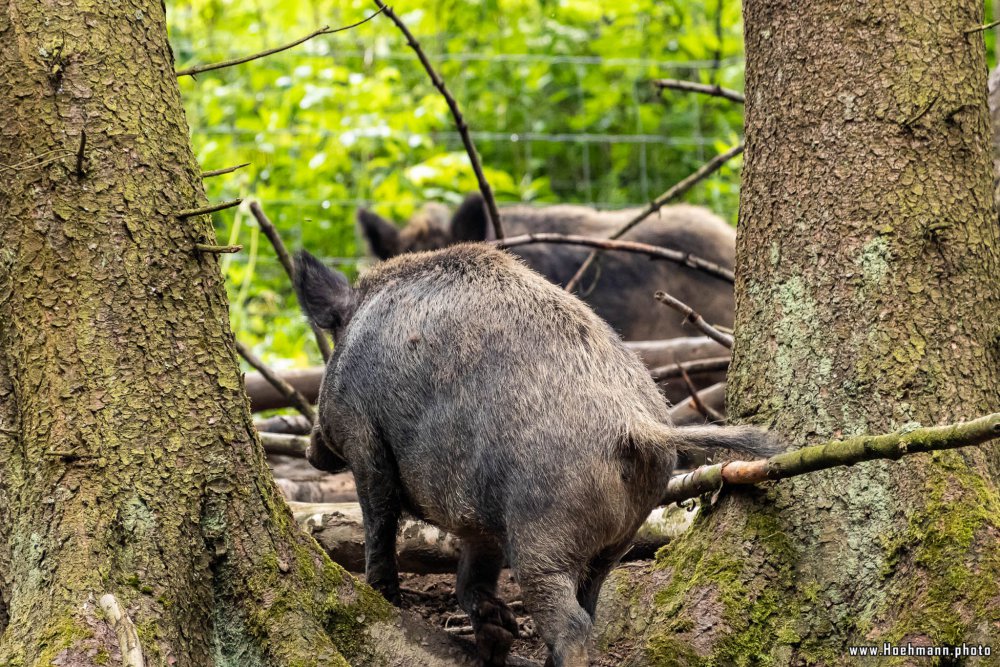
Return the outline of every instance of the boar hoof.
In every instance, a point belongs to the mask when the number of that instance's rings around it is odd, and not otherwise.
[[[393,605],[397,607],[402,607],[402,598],[400,589],[398,585],[374,583],[370,582],[371,586],[388,601]]]
[[[518,636],[518,627],[516,619],[505,603],[497,597],[481,595],[477,601],[472,618],[480,661],[485,667],[501,667],[506,664],[506,658],[513,640]]]

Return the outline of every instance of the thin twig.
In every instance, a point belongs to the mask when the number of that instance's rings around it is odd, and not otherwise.
[[[244,246],[240,245],[214,245],[210,244],[196,243],[194,247],[196,251],[203,253],[218,254],[230,254],[240,252]]]
[[[251,213],[257,221],[260,229],[268,239],[275,251],[278,258],[290,280],[294,281],[294,264],[276,228],[266,215],[257,201],[253,201],[250,205]],[[329,340],[324,332],[314,325],[310,324],[324,362],[328,361],[332,354]]]
[[[671,201],[681,196],[696,184],[716,171],[730,159],[742,153],[745,145],[741,143],[722,154],[718,155],[687,177],[676,184],[658,197],[638,214],[619,228],[616,232],[607,238],[611,240],[619,238],[645,219]],[[565,291],[572,292],[576,287],[589,267],[593,264],[600,250],[595,250],[586,259],[565,287]]]
[[[176,214],[178,218],[182,219],[209,214],[237,206],[242,203],[242,199],[238,198],[236,199],[222,202],[192,209],[181,210]]]
[[[82,178],[85,174],[84,166],[86,142],[86,134],[85,130],[81,130],[80,142],[76,157],[76,174],[78,178]]]
[[[248,163],[244,163],[234,166],[226,168],[208,171],[201,173],[201,178],[204,179],[226,174],[227,174],[246,167],[252,163]]]
[[[405,36],[409,45],[415,52],[434,85],[444,98],[450,109],[475,174],[489,214],[496,238],[501,241],[504,237],[500,215],[490,186],[482,169],[478,153],[471,137],[468,126],[455,100],[448,90],[443,80],[433,67],[416,39],[394,11],[379,0],[374,0],[375,4],[390,18]]]
[[[686,304],[663,291],[658,291],[655,295],[655,299],[681,313],[685,316],[685,321],[690,322],[703,333],[727,348],[732,349],[733,345],[733,337],[720,331],[711,325],[699,314]]]
[[[730,357],[713,357],[715,358],[700,359],[663,366],[651,369],[650,374],[654,381],[659,382],[681,376],[682,372],[691,373],[700,373],[722,371],[728,369],[730,362]]]
[[[968,29],[963,32],[966,34],[972,34],[988,30],[1000,24],[1000,20],[996,20],[989,23],[981,25]]]
[[[743,104],[745,101],[745,96],[740,92],[730,89],[724,88],[716,84],[704,84],[697,82],[673,79],[656,79],[651,83],[661,90],[666,89],[678,90],[688,92],[693,92],[726,99],[735,103]]]
[[[21,171],[27,169],[42,167],[74,154],[74,151],[64,151],[58,154],[36,162],[31,161],[46,155],[50,155],[55,151],[47,151],[39,155],[11,165],[0,165],[0,171]]]
[[[725,422],[725,416],[704,403],[699,395],[699,391],[693,383],[685,369],[678,364],[677,366],[689,392],[690,398],[698,411],[710,421],[718,423]]]
[[[696,408],[693,400],[689,397],[671,408],[668,413],[672,424],[680,426],[703,423],[702,413]],[[698,399],[703,404],[721,412],[725,410],[725,396],[727,388],[726,382],[719,382],[698,392]]]
[[[928,113],[937,101],[940,95],[937,91],[926,105],[917,111],[915,115],[906,120],[902,124],[903,126],[908,128],[917,122],[921,118]]]
[[[174,72],[177,77],[186,76],[193,76],[204,72],[216,70],[238,65],[257,59],[269,56],[292,48],[319,36],[332,34],[350,29],[362,25],[376,16],[383,10],[379,10],[362,20],[350,25],[334,29],[325,26],[299,39],[281,46],[246,56],[222,62],[192,67]]]
[[[309,403],[301,393],[277,374],[240,341],[235,341],[236,348],[240,355],[268,381],[275,389],[288,399],[295,408],[311,423],[315,423],[315,413]]]
[[[500,247],[508,248],[535,243],[548,243],[587,246],[605,250],[620,251],[643,254],[653,258],[674,262],[706,273],[729,283],[734,283],[734,275],[732,271],[717,264],[685,252],[663,247],[628,241],[611,240],[584,236],[549,233],[533,233],[509,238],[496,243]]]
[[[796,476],[820,470],[879,459],[897,460],[905,455],[950,449],[981,444],[1000,437],[1000,413],[995,413],[969,422],[908,430],[885,435],[863,436],[811,446],[756,461],[736,461],[700,467],[689,473],[673,477],[669,482],[661,504],[667,504],[697,497],[705,493],[717,491],[723,484],[744,485]]]

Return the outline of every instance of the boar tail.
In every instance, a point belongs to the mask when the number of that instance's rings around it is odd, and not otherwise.
[[[785,450],[785,445],[767,431],[751,426],[707,426],[695,426],[677,427],[670,429],[670,439],[679,451],[689,451],[726,449],[757,458],[767,458]]]
[[[301,307],[306,316],[317,326],[333,333],[337,337],[347,324],[354,312],[356,305],[356,295],[344,275],[329,268],[308,252],[301,251],[295,256],[294,286]]]

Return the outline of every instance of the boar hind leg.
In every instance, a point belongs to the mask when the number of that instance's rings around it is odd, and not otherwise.
[[[591,618],[579,603],[577,597],[577,586],[579,578],[577,574],[564,571],[544,571],[519,569],[518,577],[525,606],[532,615],[539,633],[551,651],[545,667],[589,667],[587,642],[592,626]]]
[[[388,600],[396,605],[400,604],[400,593],[396,549],[397,532],[401,509],[399,491],[401,487],[390,452],[380,445],[372,443],[370,455],[355,463],[352,469],[356,480],[359,501],[362,511],[365,534],[366,581]]]
[[[518,630],[516,619],[508,607],[496,594],[497,582],[503,562],[503,554],[498,544],[487,541],[464,540],[456,582],[456,592],[460,605],[469,616],[475,634],[480,663],[487,667],[501,667],[506,664],[506,658]]]
[[[578,602],[588,614],[593,621],[595,617],[596,607],[600,591],[604,582],[611,571],[618,563],[629,547],[630,542],[621,547],[612,548],[595,556],[588,565],[581,579],[577,595]]]

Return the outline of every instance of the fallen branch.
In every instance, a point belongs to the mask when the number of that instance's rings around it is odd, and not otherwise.
[[[413,49],[435,87],[444,98],[451,112],[469,158],[485,203],[497,239],[502,240],[504,236],[501,220],[492,190],[483,172],[479,156],[469,132],[468,126],[455,100],[447,88],[443,80],[433,67],[419,43],[396,13],[380,0],[374,0],[375,3],[386,16],[396,25],[406,38],[409,46]]]
[[[266,453],[303,458],[305,457],[306,450],[309,444],[309,438],[304,436],[279,434],[260,432],[258,436]]]
[[[673,79],[657,79],[652,82],[654,86],[660,89],[670,89],[703,94],[726,99],[736,103],[742,104],[746,101],[744,95],[740,92],[722,87],[716,84],[712,85],[689,81]]]
[[[295,522],[316,539],[333,560],[349,570],[357,572],[364,571],[364,533],[361,509],[357,503],[310,504],[289,502]],[[456,569],[460,552],[460,541],[450,534],[432,525],[413,519],[406,518],[401,521],[397,543],[397,559],[400,570],[421,573],[451,573]],[[687,530],[696,514],[675,506],[658,508],[651,513],[634,538],[632,547],[623,560],[638,560],[649,558],[661,547]]]
[[[287,44],[243,57],[217,63],[196,66],[174,72],[177,77],[192,76],[205,72],[231,67],[275,54],[292,48],[321,35],[328,35],[347,30],[362,25],[376,16],[382,11],[381,9],[362,20],[350,25],[334,29],[325,26],[301,38]]]
[[[674,406],[668,412],[672,423],[676,426],[681,426],[705,423],[705,417],[699,409],[694,398],[691,397]],[[698,392],[697,399],[703,406],[707,406],[721,414],[725,413],[726,382],[720,382]]]
[[[146,667],[146,662],[136,627],[128,615],[123,609],[115,595],[108,593],[99,598],[98,603],[109,625],[114,632],[119,643],[120,663],[126,667]]]
[[[290,402],[293,407],[311,423],[315,423],[315,413],[307,399],[290,384],[284,380],[258,357],[247,347],[238,340],[235,340],[235,346],[240,355],[254,368],[280,393]]]
[[[734,275],[732,271],[715,263],[682,251],[636,242],[604,239],[584,236],[552,233],[530,233],[495,242],[500,247],[507,248],[536,243],[564,244],[586,246],[607,250],[628,252],[646,255],[652,258],[674,262],[705,273],[730,283],[734,283]]]
[[[756,461],[737,461],[705,466],[670,480],[662,502],[667,504],[692,498],[715,491],[725,484],[744,485],[792,477],[820,470],[879,459],[897,460],[906,455],[977,445],[1000,437],[1000,412],[970,422],[904,430],[889,435],[863,436],[811,446]]]
[[[658,291],[655,295],[655,299],[685,315],[685,322],[690,322],[703,333],[727,348],[732,349],[734,341],[732,336],[717,329],[704,320],[704,318],[689,306],[663,291]]]
[[[649,216],[656,212],[669,202],[681,196],[696,184],[716,171],[730,159],[742,153],[745,145],[741,143],[728,151],[715,157],[690,175],[670,188],[652,202],[638,214],[619,228],[607,239],[612,240],[618,239]],[[572,292],[578,284],[588,268],[592,265],[601,250],[595,250],[586,259],[565,287],[565,291]]]
[[[728,349],[708,337],[699,336],[647,341],[629,341],[624,344],[638,356],[647,367],[653,369],[701,359],[714,358],[729,354]]]
[[[709,338],[699,336],[653,341],[629,341],[624,344],[637,354],[646,366],[651,368],[693,360],[719,356],[727,353],[726,348]],[[256,412],[290,406],[289,401],[258,373],[247,373],[245,380],[247,393],[251,401],[251,411]],[[291,385],[312,404],[317,400],[320,383],[326,369],[322,365],[308,368],[280,371],[279,376]]]
[[[308,435],[312,428],[312,423],[307,419],[300,415],[280,415],[253,422],[255,429],[259,432],[263,432],[294,435]]]
[[[658,382],[682,376],[686,373],[696,374],[701,373],[723,371],[727,370],[730,364],[730,357],[716,357],[705,359],[698,359],[691,361],[661,366],[653,369],[649,372],[654,381]]]
[[[258,201],[251,201],[250,209],[260,228],[271,244],[290,281],[294,282],[294,264],[283,242],[277,229],[264,212]],[[322,330],[310,322],[310,325],[324,362],[328,361],[332,354],[332,349],[328,338]]]

